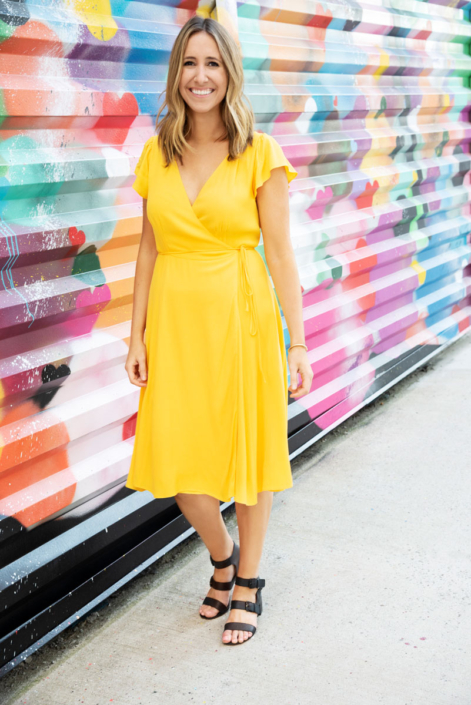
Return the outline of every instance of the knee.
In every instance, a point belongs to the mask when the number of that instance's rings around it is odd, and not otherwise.
[[[181,504],[186,502],[191,501],[192,495],[187,494],[183,493],[178,493],[175,495],[175,499],[178,504]]]

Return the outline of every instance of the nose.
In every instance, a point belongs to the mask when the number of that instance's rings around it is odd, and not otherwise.
[[[204,83],[207,81],[206,68],[205,64],[203,62],[196,67],[196,71],[195,78],[198,83]]]

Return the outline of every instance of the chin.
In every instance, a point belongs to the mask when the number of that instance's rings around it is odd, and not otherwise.
[[[214,110],[218,107],[218,104],[214,104],[214,105],[206,107],[200,106],[193,108],[193,112],[199,112],[203,113],[210,112]]]
[[[213,102],[209,105],[203,105],[200,103],[196,103],[196,105],[193,101],[187,103],[189,107],[193,112],[198,113],[203,113],[210,112],[214,110],[219,107],[219,102]]]

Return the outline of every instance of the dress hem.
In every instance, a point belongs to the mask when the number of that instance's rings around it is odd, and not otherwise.
[[[183,494],[197,494],[210,496],[222,502],[227,502],[234,498],[235,502],[249,506],[254,506],[259,502],[253,502],[245,501],[236,498],[232,495],[228,497],[222,497],[210,492],[198,490],[180,490],[178,493]],[[149,489],[140,487],[126,483],[125,487],[129,489],[141,492],[148,491],[153,495],[155,499],[164,499],[174,497],[178,494],[168,494],[156,495]],[[277,489],[267,488],[259,489],[258,492],[269,491],[276,492],[280,492],[293,487],[292,482],[291,484]]]

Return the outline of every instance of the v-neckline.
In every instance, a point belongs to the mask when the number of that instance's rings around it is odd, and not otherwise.
[[[207,185],[222,166],[228,159],[229,153],[218,165],[213,171],[208,178],[204,183],[197,195],[193,203],[191,203],[182,178],[176,159],[174,161],[175,168],[176,168],[180,184],[184,193],[185,193],[187,202],[191,209],[193,210],[196,203]]]

